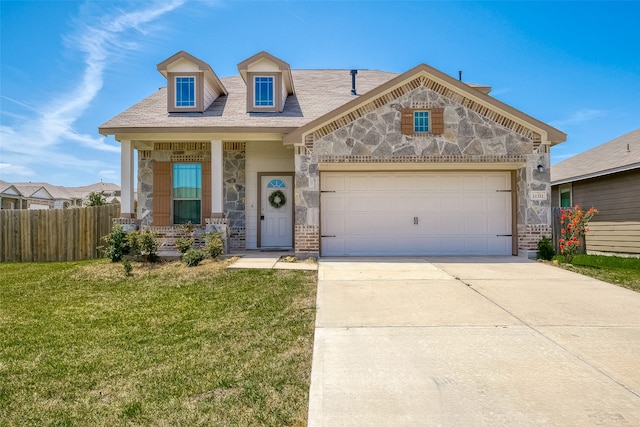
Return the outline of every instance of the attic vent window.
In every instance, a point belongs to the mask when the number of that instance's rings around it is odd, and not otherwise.
[[[195,77],[176,77],[175,85],[176,103],[176,107],[195,107]]]
[[[256,76],[254,79],[254,106],[259,107],[274,107],[274,77],[266,77]]]

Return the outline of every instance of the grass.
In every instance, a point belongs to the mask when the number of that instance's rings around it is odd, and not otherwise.
[[[268,270],[224,271],[227,262],[204,261],[200,266],[190,268],[180,263],[149,265],[134,263],[132,275],[126,278],[122,264],[101,260],[69,263],[0,263],[0,426],[28,425],[49,426],[134,426],[138,425],[295,426],[306,425],[315,307],[316,273]]]
[[[562,264],[564,258],[558,255],[553,258],[560,262],[562,267],[579,273],[588,276],[614,284],[640,292],[640,258],[626,258],[613,256],[593,255],[583,255],[574,256],[571,264]]]

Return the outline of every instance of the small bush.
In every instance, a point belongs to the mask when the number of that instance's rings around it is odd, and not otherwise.
[[[133,268],[133,267],[130,261],[126,259],[122,261],[122,262],[126,277],[127,276],[131,276],[131,275]]]
[[[206,241],[206,246],[205,244],[204,250],[211,258],[215,259],[224,253],[224,242],[222,238],[222,232],[216,232],[214,233],[208,233],[204,236]]]
[[[142,256],[147,262],[155,262],[159,260],[159,256],[157,254],[159,243],[156,234],[147,228],[145,231],[133,231],[128,234],[127,239],[130,249],[130,254]]]
[[[195,249],[190,249],[182,256],[182,260],[187,266],[191,267],[199,265],[200,262],[205,259],[205,254],[203,251]]]
[[[127,235],[120,224],[113,224],[110,234],[106,235],[101,239],[108,245],[102,248],[104,251],[105,256],[113,262],[117,262],[121,261],[122,257],[130,253],[130,247]]]
[[[547,237],[542,237],[537,245],[537,258],[549,261],[551,261],[555,255],[555,250],[551,238]]]
[[[181,237],[183,238],[180,238],[176,239],[175,245],[179,252],[183,254],[187,252],[192,246],[194,242],[194,238]]]

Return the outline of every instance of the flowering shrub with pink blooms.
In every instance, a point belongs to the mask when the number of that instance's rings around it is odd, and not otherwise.
[[[598,209],[592,208],[587,211],[583,211],[578,204],[572,209],[564,209],[560,210],[560,221],[561,229],[559,241],[560,251],[564,256],[566,263],[571,263],[575,254],[577,253],[582,245],[582,240],[588,231],[587,226],[592,217],[598,213]]]

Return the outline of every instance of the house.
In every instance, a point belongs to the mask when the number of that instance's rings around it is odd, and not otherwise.
[[[423,63],[401,74],[370,70],[300,70],[264,51],[238,63],[238,75],[219,78],[209,64],[183,51],[157,64],[157,70],[167,79],[167,85],[99,127],[101,135],[113,135],[121,144],[122,223],[135,223],[169,236],[182,222],[226,229],[232,250],[290,248],[299,256],[418,255],[532,255],[541,236],[550,234],[549,148],[567,139],[564,133],[488,95],[490,87],[466,84]],[[133,209],[134,151],[137,155],[138,209]]]
[[[10,183],[4,181],[0,181],[0,209],[58,209],[82,206],[88,196],[92,192],[102,192],[105,196],[107,203],[119,203],[120,195],[120,187],[115,184],[102,182],[80,187],[68,187],[52,185],[46,182]]]
[[[640,128],[556,164],[551,167],[552,207],[571,207],[578,205],[584,208],[596,207],[600,212],[591,221],[589,227],[590,231],[586,236],[586,244],[588,253],[612,253],[640,255]]]

